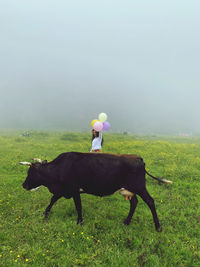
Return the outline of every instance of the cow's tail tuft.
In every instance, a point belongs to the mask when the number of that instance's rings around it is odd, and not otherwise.
[[[160,182],[165,183],[172,184],[173,182],[169,180],[165,179],[158,178],[154,176],[153,176],[150,174],[145,170],[145,173],[154,179]]]

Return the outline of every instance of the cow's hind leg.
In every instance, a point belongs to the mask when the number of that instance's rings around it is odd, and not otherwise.
[[[159,232],[163,231],[162,230],[162,229],[159,222],[155,207],[154,200],[149,194],[146,189],[145,187],[144,190],[137,194],[145,201],[145,202],[149,207],[152,213],[155,226],[156,230]]]
[[[52,197],[50,203],[47,207],[44,213],[45,218],[47,218],[50,211],[55,202],[60,198],[62,197],[57,195],[52,195],[54,196]]]
[[[126,225],[129,225],[130,223],[135,210],[138,202],[138,200],[135,194],[130,200],[130,210],[128,216],[124,221],[125,226]]]
[[[83,222],[82,213],[82,207],[81,202],[80,193],[78,193],[73,196],[73,197],[76,209],[78,214],[77,223],[77,224],[81,223],[80,224]]]

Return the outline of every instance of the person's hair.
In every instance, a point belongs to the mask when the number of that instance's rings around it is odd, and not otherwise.
[[[99,137],[99,132],[98,132],[93,129],[92,130],[92,142],[94,138],[97,137]],[[101,146],[103,146],[103,135],[102,137]],[[94,132],[96,132],[96,137],[94,134]]]

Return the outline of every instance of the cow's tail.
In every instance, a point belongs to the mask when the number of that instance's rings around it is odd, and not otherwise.
[[[158,181],[163,183],[172,184],[173,182],[169,180],[165,179],[158,178],[154,176],[153,176],[146,171],[146,170],[145,168],[145,173],[154,179]]]

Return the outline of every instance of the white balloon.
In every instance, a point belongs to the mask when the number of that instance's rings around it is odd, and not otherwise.
[[[106,121],[107,119],[107,114],[105,113],[100,113],[98,119],[99,117],[99,119],[102,123]]]

